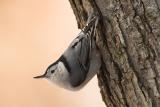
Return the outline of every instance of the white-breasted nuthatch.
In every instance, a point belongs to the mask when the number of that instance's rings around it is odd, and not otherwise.
[[[74,39],[68,48],[61,56],[58,60],[49,66],[44,74],[33,78],[43,78],[47,79],[66,89],[73,90],[78,90],[80,89],[99,71],[101,64],[101,60],[99,52],[95,43],[95,41],[93,38],[95,35],[95,30],[98,23],[99,18],[96,16],[90,16],[88,20],[86,25],[78,35],[78,37]]]

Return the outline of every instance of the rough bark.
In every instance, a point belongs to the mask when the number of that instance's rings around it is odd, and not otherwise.
[[[77,20],[79,28],[81,28],[84,26],[88,16],[89,11],[94,10],[94,12],[98,13],[100,17],[100,21],[97,30],[96,42],[99,48],[102,58],[103,63],[101,71],[98,75],[99,85],[101,92],[102,97],[107,107],[160,107],[160,1],[158,0],[69,0]]]

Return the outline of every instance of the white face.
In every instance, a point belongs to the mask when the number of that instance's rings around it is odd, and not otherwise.
[[[36,78],[44,78],[52,82],[52,83],[56,83],[58,86],[68,89],[72,89],[70,82],[69,75],[69,73],[62,62],[57,63],[59,64],[52,65],[49,67],[48,68],[46,72],[45,73],[45,74],[39,76],[33,77]]]
[[[59,70],[57,68],[58,64],[57,64],[53,66],[52,66],[47,70],[46,77],[49,78],[50,78],[54,75],[55,71]]]
[[[69,88],[70,87],[69,78],[69,74],[62,62],[59,62],[57,65],[50,68],[49,71],[48,70],[46,75],[48,78],[47,79],[52,82],[55,83],[61,87],[65,88]]]

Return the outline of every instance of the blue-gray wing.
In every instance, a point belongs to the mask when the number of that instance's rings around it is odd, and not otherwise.
[[[71,55],[74,64],[73,63],[72,68],[75,70],[70,72],[72,72],[72,73],[71,80],[72,78],[71,82],[74,87],[78,86],[80,84],[84,81],[89,70],[88,71],[90,63],[91,62],[89,62],[91,46],[90,45],[90,38],[82,33],[76,38],[76,40],[77,42],[72,43],[70,48],[73,53],[72,56]],[[75,66],[73,65],[75,64]]]
[[[91,40],[90,36],[87,35],[83,33],[79,35],[77,39],[80,39],[77,41],[80,41],[76,43],[71,47],[75,49],[74,50],[78,52],[77,57],[77,59],[81,67],[81,69],[85,71],[86,72],[88,72],[89,64],[89,57],[91,50]]]
[[[97,20],[95,17],[94,19],[90,21],[90,23],[86,24],[88,25],[84,27],[77,37],[73,41],[70,45],[67,51],[66,50],[66,55],[69,63],[72,69],[71,72],[71,82],[72,86],[74,86],[75,87],[80,85],[85,79],[88,73],[90,65],[90,55],[92,51],[92,39],[93,41],[92,37],[94,36],[95,32],[95,28],[97,24]]]

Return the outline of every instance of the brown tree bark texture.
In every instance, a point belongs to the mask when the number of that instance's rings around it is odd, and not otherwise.
[[[85,25],[88,15],[89,11],[93,10],[100,15],[100,19],[99,24],[97,28],[96,42],[100,51],[102,58],[103,63],[102,66],[101,71],[98,75],[99,85],[101,92],[102,97],[107,107],[160,107],[160,1],[158,0],[69,0],[77,20],[79,28],[81,28]]]

